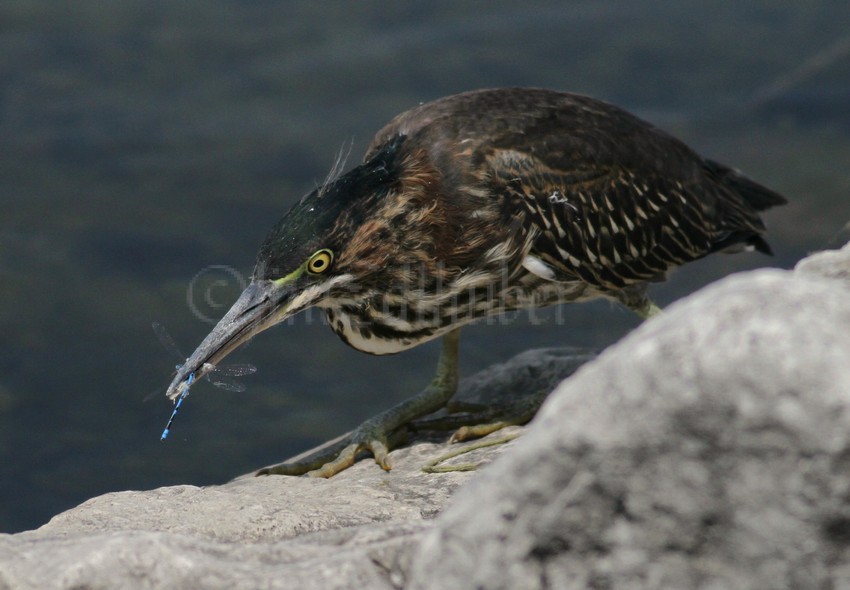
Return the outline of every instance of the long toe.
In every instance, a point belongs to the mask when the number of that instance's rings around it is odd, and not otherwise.
[[[353,436],[349,434],[340,437],[331,444],[324,446],[304,457],[260,469],[256,472],[255,476],[270,475],[277,475],[298,476],[306,474],[311,471],[319,469],[329,462],[334,461],[343,451],[349,447]]]
[[[342,450],[335,460],[326,463],[319,468],[310,471],[306,474],[311,477],[329,478],[346,469],[354,464],[356,456],[361,449],[361,443],[352,443]]]
[[[389,471],[391,467],[388,460],[389,449],[383,440],[374,439],[368,441],[353,443],[344,448],[335,460],[326,463],[319,468],[309,471],[306,475],[313,477],[329,478],[350,467],[354,464],[357,456],[361,451],[368,450],[373,454],[375,460],[385,471]]]
[[[526,423],[530,419],[526,416],[522,416],[514,419],[492,422],[485,424],[466,425],[459,428],[453,433],[448,442],[452,444],[483,437],[489,434],[513,425],[521,425]]]

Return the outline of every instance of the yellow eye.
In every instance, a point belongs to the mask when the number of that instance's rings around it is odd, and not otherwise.
[[[333,260],[333,253],[327,249],[322,249],[313,254],[309,259],[306,266],[308,272],[312,274],[320,274],[326,272],[330,267]]]

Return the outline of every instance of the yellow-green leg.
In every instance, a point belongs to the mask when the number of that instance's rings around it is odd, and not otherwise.
[[[444,407],[456,391],[458,380],[458,347],[460,330],[456,329],[444,336],[435,379],[423,392],[366,421],[348,435],[333,444],[302,459],[265,468],[258,471],[257,475],[279,474],[284,475],[304,475],[328,478],[351,466],[361,451],[370,451],[379,465],[386,470],[391,470],[387,455],[401,437],[401,428],[414,420]],[[456,442],[482,437],[510,425],[524,424],[533,417],[546,396],[542,395],[521,402],[508,408],[480,408],[479,414],[466,417],[462,425],[456,416],[449,416],[417,422],[417,427],[431,429],[458,428],[449,441]],[[644,320],[660,313],[661,309],[648,299],[644,299],[637,305],[628,306]],[[487,444],[496,444],[516,438],[512,436]],[[445,460],[445,456],[437,458],[437,462]],[[477,448],[473,446],[463,452]]]
[[[457,418],[450,416],[417,422],[420,427],[438,429],[456,429],[448,442],[455,443],[482,437],[512,425],[523,425],[531,420],[548,395],[548,392],[543,395],[539,395],[521,399],[517,404],[502,408],[495,412],[493,408],[468,408],[478,413],[465,418],[470,422],[461,426]],[[425,466],[422,470],[429,473],[474,470],[476,466],[466,464],[457,466],[436,467],[441,463],[449,459],[479,449],[479,445],[472,445],[463,449],[452,451],[438,457]],[[663,311],[647,297],[638,305],[629,307],[645,321]],[[505,443],[517,438],[517,433],[482,443],[482,446],[492,446]]]
[[[299,475],[306,474],[313,477],[330,477],[351,466],[360,452],[366,450],[371,451],[376,461],[385,471],[391,468],[387,456],[391,448],[391,437],[400,428],[413,420],[442,408],[455,393],[458,381],[458,347],[460,330],[456,329],[442,337],[442,347],[435,379],[423,392],[364,422],[348,436],[331,446],[301,460],[290,463],[283,463],[259,470],[257,475],[279,474],[284,475]]]
[[[658,314],[662,311],[657,305],[647,298],[642,306],[633,309],[644,321]]]

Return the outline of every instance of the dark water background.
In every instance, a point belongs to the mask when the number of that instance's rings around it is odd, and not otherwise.
[[[776,256],[716,256],[681,270],[654,294],[663,305],[731,272],[762,266],[790,267],[809,251],[837,245],[850,214],[850,15],[846,0],[796,2],[634,2],[630,0],[562,2],[286,2],[254,0],[72,2],[3,0],[0,17],[0,532],[30,528],[98,493],[182,483],[218,483],[321,442],[417,391],[431,376],[438,349],[434,343],[394,357],[374,358],[348,349],[313,315],[264,334],[232,358],[259,366],[245,394],[221,392],[202,382],[192,392],[166,444],[158,439],[171,407],[161,395],[174,365],[149,328],[153,320],[164,323],[188,354],[210,328],[204,317],[217,318],[239,291],[238,278],[249,275],[260,240],[291,204],[325,176],[340,146],[353,140],[352,160],[359,159],[373,132],[398,112],[436,97],[479,87],[542,86],[590,94],[624,106],[684,139],[705,155],[733,165],[792,198],[792,205],[766,215]],[[569,345],[604,347],[637,325],[635,317],[606,303],[593,303],[512,318],[511,324],[467,328],[461,346],[465,375],[531,347]]]

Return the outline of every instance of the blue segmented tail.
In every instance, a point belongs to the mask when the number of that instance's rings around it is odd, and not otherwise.
[[[164,441],[168,435],[173,422],[184,400],[187,396],[191,385],[194,379],[194,373],[190,373],[186,383],[186,386],[177,401],[170,417],[161,435],[161,441]]]

